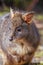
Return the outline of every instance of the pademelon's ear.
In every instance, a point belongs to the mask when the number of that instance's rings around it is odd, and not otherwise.
[[[14,17],[14,13],[12,8],[10,8],[10,17],[13,18]]]
[[[24,13],[26,14],[22,15],[23,20],[27,23],[31,23],[34,15],[34,12],[27,12],[29,13]]]

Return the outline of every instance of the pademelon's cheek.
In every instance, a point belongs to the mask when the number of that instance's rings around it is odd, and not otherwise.
[[[20,39],[23,38],[27,37],[28,33],[29,33],[28,30],[29,29],[25,29],[23,27],[21,31],[15,31],[15,33],[14,37],[19,39],[20,37]]]
[[[12,26],[11,22],[7,22],[6,28],[4,25],[3,31],[4,30],[2,40],[3,40],[2,43],[5,49],[7,49],[9,45],[11,42],[9,40],[10,36],[12,33],[12,28],[11,30]],[[5,28],[6,29],[4,29],[4,28]]]

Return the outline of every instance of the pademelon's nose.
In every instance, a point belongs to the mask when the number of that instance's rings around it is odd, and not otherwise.
[[[13,37],[9,37],[11,38],[8,40],[13,41]]]

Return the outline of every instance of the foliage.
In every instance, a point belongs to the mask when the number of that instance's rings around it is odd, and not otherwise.
[[[29,3],[33,0],[4,0],[4,1],[7,6],[16,7],[20,9],[23,8],[21,9],[25,9],[25,7],[29,5]]]

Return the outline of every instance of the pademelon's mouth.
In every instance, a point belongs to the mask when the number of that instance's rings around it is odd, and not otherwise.
[[[30,59],[29,58],[33,53],[32,51],[32,47],[24,45],[23,47],[19,44],[15,43],[14,45],[10,45],[10,47],[8,49],[13,58],[16,59],[15,62],[16,60],[22,62],[20,61],[26,62]]]

